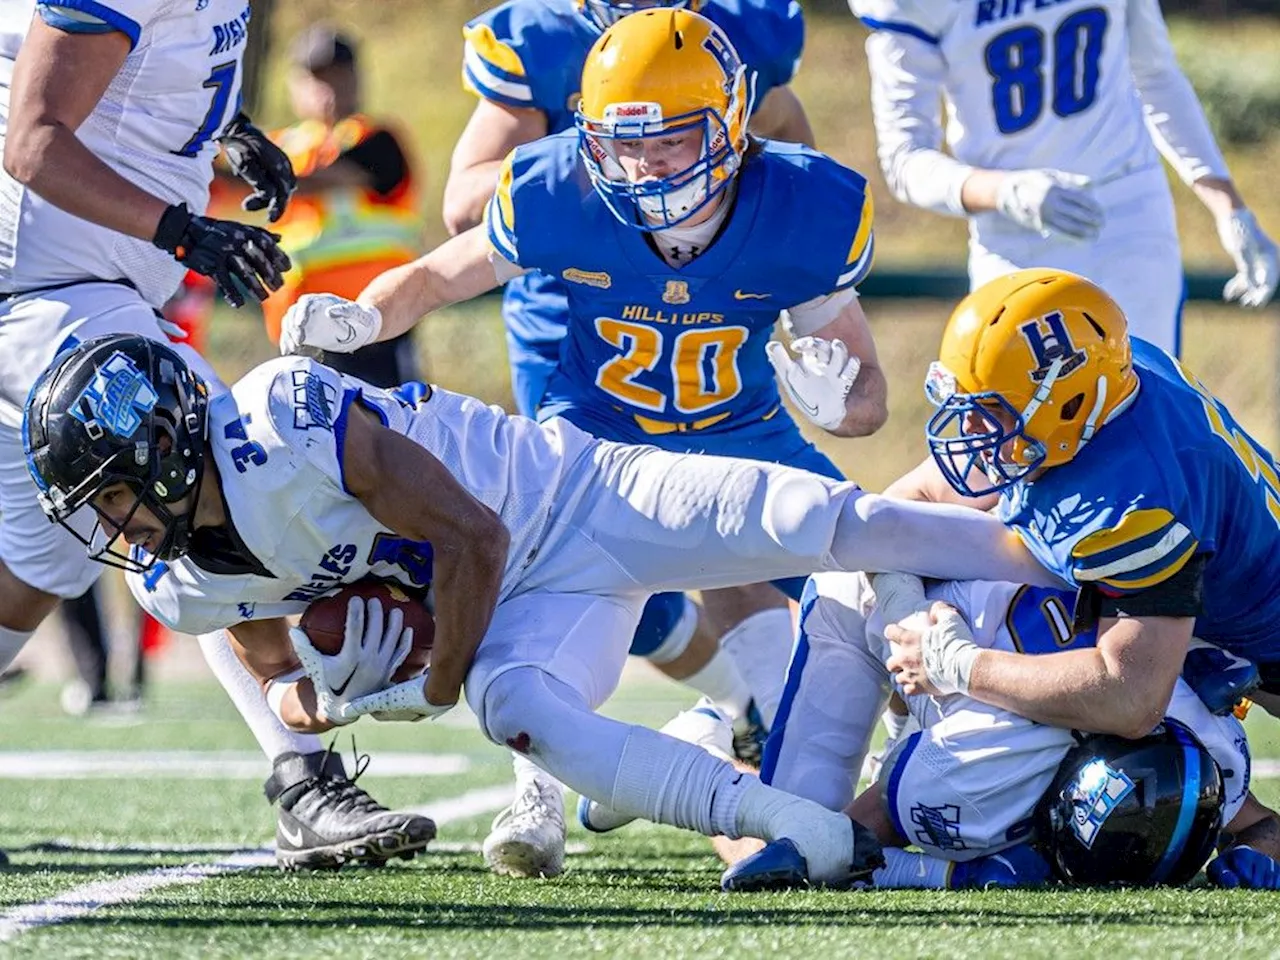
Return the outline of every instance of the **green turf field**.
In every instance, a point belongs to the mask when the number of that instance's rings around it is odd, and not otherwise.
[[[0,842],[12,852],[12,866],[0,873],[0,955],[54,957],[495,957],[867,957],[1103,957],[1273,957],[1280,954],[1280,896],[1211,890],[964,893],[820,892],[735,897],[718,893],[719,868],[703,839],[671,829],[637,824],[602,838],[571,827],[567,874],[557,880],[520,881],[490,876],[475,851],[510,777],[504,755],[484,743],[465,715],[432,725],[358,724],[358,747],[374,756],[367,783],[385,803],[423,806],[441,820],[438,851],[407,864],[315,876],[278,874],[263,849],[273,831],[251,738],[217,688],[205,683],[171,684],[156,688],[144,723],[125,725],[67,719],[57,709],[55,687],[31,684],[0,701]],[[659,724],[688,700],[677,687],[640,674],[626,682],[607,710],[616,716]],[[100,773],[91,779],[46,778],[55,762],[83,770],[87,759],[113,759],[124,763],[219,761],[227,777]],[[1259,758],[1280,758],[1280,727],[1256,715],[1249,720]],[[456,772],[407,776],[378,775],[382,764],[444,762]],[[1262,777],[1256,783],[1263,800],[1280,801],[1276,780]]]

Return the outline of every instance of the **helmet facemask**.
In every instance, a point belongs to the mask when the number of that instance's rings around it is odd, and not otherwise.
[[[580,152],[592,184],[614,216],[628,226],[648,232],[667,230],[689,220],[721,194],[739,169],[742,159],[740,145],[736,143],[727,118],[712,106],[668,118],[663,116],[661,104],[635,102],[608,104],[602,118],[592,119],[579,112],[577,118]],[[621,159],[635,146],[693,133],[701,139],[697,161],[668,176],[631,181]],[[739,66],[727,112],[733,118],[742,108],[736,92],[745,88],[745,67]]]
[[[690,4],[688,0],[580,0],[581,13],[602,32],[626,16],[645,9],[664,7],[697,9],[699,4]]]

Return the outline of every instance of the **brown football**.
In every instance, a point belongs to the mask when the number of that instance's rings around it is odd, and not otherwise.
[[[353,597],[376,598],[382,602],[385,614],[395,607],[403,610],[404,626],[414,628],[413,647],[392,678],[395,682],[406,680],[426,669],[434,639],[435,620],[422,602],[410,596],[396,584],[374,580],[365,580],[344,587],[336,593],[313,602],[305,609],[299,624],[317,650],[326,655],[338,654],[344,642],[348,600]]]

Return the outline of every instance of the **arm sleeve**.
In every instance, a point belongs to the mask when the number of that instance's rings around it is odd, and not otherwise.
[[[866,47],[871,78],[871,100],[880,166],[891,190],[898,200],[945,215],[966,216],[961,197],[962,186],[974,169],[943,152],[944,137],[941,122],[941,103],[948,67],[936,42],[897,30],[877,29],[868,39]]]
[[[858,298],[858,293],[854,285],[843,289],[816,297],[783,311],[782,318],[784,327],[793,338],[811,335],[834,320],[849,303]]]
[[[361,168],[370,175],[373,189],[377,194],[387,195],[403,182],[408,174],[408,161],[395,136],[388,130],[377,130],[362,141],[339,155],[338,160],[350,162]]]
[[[1228,168],[1209,126],[1203,110],[1190,83],[1178,65],[1159,6],[1159,0],[1129,0],[1127,17],[1129,30],[1129,58],[1136,86],[1142,99],[1145,118],[1150,134],[1159,151],[1174,168],[1182,180],[1189,184],[1207,176],[1229,178]]]

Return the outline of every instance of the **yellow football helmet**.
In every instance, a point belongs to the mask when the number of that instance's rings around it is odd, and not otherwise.
[[[662,7],[680,7],[698,11],[702,5],[700,0],[577,0],[577,6],[582,15],[602,31],[607,29],[624,16],[649,8]]]
[[[1128,403],[1138,388],[1126,320],[1117,303],[1097,285],[1072,273],[1049,269],[1021,270],[989,282],[962,300],[947,323],[939,355],[926,377],[926,393],[938,409],[926,428],[931,454],[954,489],[968,497],[1003,490],[1036,469],[1068,463],[1108,418]],[[976,467],[988,478],[989,486],[976,488],[972,478]]]
[[[746,147],[750,97],[746,67],[725,34],[709,20],[687,9],[645,9],[622,18],[602,34],[588,53],[581,80],[581,98],[575,120],[579,133],[581,155],[594,187],[612,213],[625,224],[645,231],[662,230],[687,220],[719,195],[739,169]],[[667,175],[629,178],[619,157],[625,152],[661,149],[689,132],[702,137],[697,160]]]

